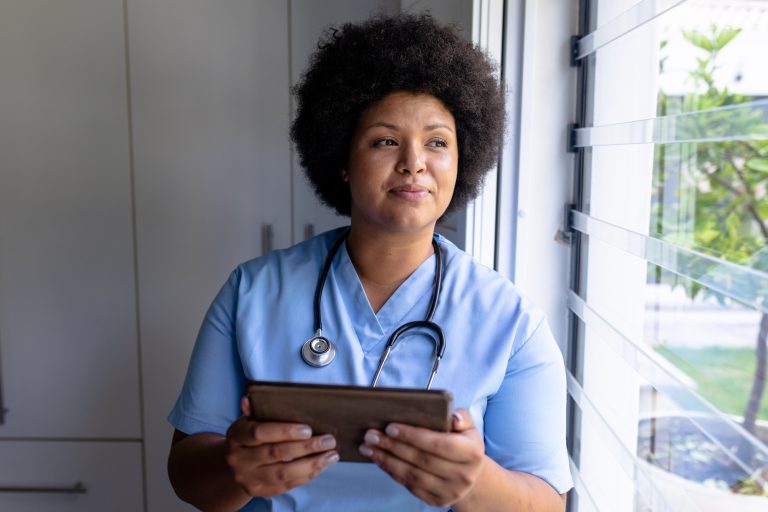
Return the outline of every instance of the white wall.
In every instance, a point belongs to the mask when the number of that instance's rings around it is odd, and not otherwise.
[[[570,36],[577,33],[578,3],[564,0],[527,0],[524,6],[524,22],[520,128],[520,148],[518,171],[517,239],[515,243],[514,266],[515,282],[534,302],[544,309],[556,339],[563,347],[567,338],[567,313],[564,292],[568,289],[570,246],[557,241],[558,230],[563,229],[563,206],[570,201],[572,191],[573,155],[566,152],[566,126],[574,120],[576,72],[569,64]]]

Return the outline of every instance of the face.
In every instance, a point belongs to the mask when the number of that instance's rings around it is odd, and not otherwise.
[[[348,182],[351,194],[351,217],[353,226],[383,231],[404,233],[433,232],[436,221],[443,215],[451,200],[457,178],[458,154],[456,129],[454,117],[439,100],[431,95],[397,92],[387,96],[366,110],[361,116],[352,140],[347,169],[341,170],[343,179]]]

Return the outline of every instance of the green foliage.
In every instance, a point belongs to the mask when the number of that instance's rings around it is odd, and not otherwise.
[[[672,127],[679,136],[701,141],[696,143],[657,145],[655,151],[651,230],[664,239],[731,262],[768,272],[768,124],[762,109],[728,108],[755,99],[733,93],[716,83],[717,61],[721,51],[739,35],[740,29],[725,28],[721,30],[713,24],[708,32],[689,31],[682,33],[685,39],[704,53],[689,74],[694,90],[681,98],[668,97],[662,90],[659,94],[659,116],[676,115]],[[768,363],[764,355],[768,349],[764,331],[760,328],[757,340],[754,373],[750,392],[738,396],[749,396],[744,414],[744,428],[753,433],[761,405]],[[700,294],[716,298],[721,304],[729,300],[698,283],[658,270],[653,277],[656,281],[676,286],[682,285],[691,299]],[[699,259],[684,269],[686,273],[696,279],[716,276],[718,265]],[[748,281],[731,282],[735,279],[750,279],[720,272],[716,278],[738,288],[747,289],[755,284]],[[715,389],[699,390],[709,399],[719,392]],[[768,290],[755,290],[762,297],[768,296]],[[761,326],[768,314],[763,312]]]
[[[678,114],[674,128],[679,137],[694,138],[712,142],[658,145],[655,150],[652,216],[652,230],[659,236],[680,245],[729,261],[768,271],[768,256],[764,255],[768,241],[768,136],[768,125],[760,109],[722,109],[754,99],[736,94],[716,84],[717,61],[720,53],[742,31],[737,28],[718,29],[714,24],[708,32],[684,31],[684,38],[704,53],[689,74],[694,91],[682,97],[669,97],[663,91],[659,93],[658,106],[660,116]],[[664,273],[664,282],[683,286],[692,298],[702,292],[711,295],[707,289],[691,281],[679,279]],[[734,133],[754,135],[736,140],[721,140]],[[712,111],[692,116],[685,116],[686,112]],[[708,272],[707,268],[694,269],[700,275]],[[663,276],[657,272],[656,282]],[[668,45],[664,40],[661,50]]]
[[[697,47],[710,53],[715,54],[723,49],[729,43],[741,32],[740,28],[727,27],[719,31],[715,24],[711,25],[709,34],[703,34],[697,31],[683,31],[683,36],[692,44]]]
[[[768,173],[768,158],[752,158],[747,160],[745,165],[751,170],[763,173]]]

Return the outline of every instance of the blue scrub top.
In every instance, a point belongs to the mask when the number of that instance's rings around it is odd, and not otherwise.
[[[344,244],[334,259],[322,296],[323,334],[336,344],[336,359],[326,368],[309,367],[300,357],[301,345],[314,334],[313,300],[317,279],[330,248],[342,230],[332,230],[285,250],[279,250],[241,264],[228,279],[207,312],[195,344],[183,389],[168,419],[175,428],[187,434],[214,432],[224,435],[230,424],[240,416],[240,402],[246,379],[369,386],[388,338],[400,324],[425,318],[433,288],[435,256],[428,258],[397,290],[377,313],[373,312]],[[537,475],[562,494],[572,486],[565,440],[566,385],[562,356],[540,310],[528,303],[511,282],[476,262],[438,234],[444,262],[443,284],[434,318],[446,334],[446,352],[431,388],[451,391],[455,408],[467,408],[484,436],[486,454],[504,467]],[[253,499],[243,510],[381,511],[442,510],[425,505],[373,464],[337,462],[313,481],[271,500]],[[384,387],[426,387],[435,346],[428,334],[409,331],[400,338],[389,358],[377,385]]]

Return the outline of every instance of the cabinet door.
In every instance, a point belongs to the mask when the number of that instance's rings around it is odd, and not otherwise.
[[[0,385],[7,413],[0,429],[0,437],[113,438],[139,438],[140,432],[137,329],[136,324],[123,6],[121,0],[71,0],[65,3],[36,0],[5,0],[0,3],[0,259]]]
[[[339,26],[344,23],[361,21],[376,13],[395,15],[400,9],[400,0],[325,0],[321,2],[314,0],[291,0],[291,82],[296,84],[306,69],[312,54],[316,51],[319,38],[331,26]],[[299,242],[311,236],[336,227],[349,224],[349,218],[340,216],[332,209],[320,203],[308,181],[295,154],[293,164],[293,185],[292,189],[293,227],[294,242]]]
[[[0,501],[0,510],[18,512],[135,512],[143,510],[143,498],[141,472],[141,443],[69,442],[23,441],[0,441]]]
[[[181,505],[167,482],[165,463],[172,431],[165,419],[179,393],[198,328],[209,304],[236,264],[262,254],[262,226],[271,224],[274,235],[273,247],[287,246],[291,241],[289,114],[289,59],[288,2],[281,0],[250,1],[129,0],[127,4],[130,48],[142,359],[145,410],[148,501],[150,510],[178,510]]]

